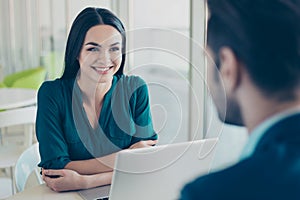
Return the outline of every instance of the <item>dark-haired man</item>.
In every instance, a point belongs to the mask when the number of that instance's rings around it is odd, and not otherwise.
[[[214,70],[213,66],[209,66],[209,84],[220,118],[228,123],[246,126],[249,132],[249,140],[245,148],[240,162],[233,166],[226,169],[197,179],[185,186],[181,194],[181,200],[199,199],[204,200],[226,199],[231,200],[283,199],[300,200],[300,23],[300,0],[207,0],[210,11],[210,18],[208,24],[208,52],[215,61],[218,70]],[[224,104],[220,101],[223,81],[226,98],[227,113],[223,112]]]

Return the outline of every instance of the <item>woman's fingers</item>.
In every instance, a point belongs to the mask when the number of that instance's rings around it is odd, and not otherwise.
[[[158,141],[156,140],[146,140],[148,141],[144,141],[148,144],[146,145],[152,146],[156,144],[157,144]]]
[[[143,140],[145,141],[140,141],[130,146],[129,149],[140,148],[152,146],[156,144],[157,142],[157,140]]]

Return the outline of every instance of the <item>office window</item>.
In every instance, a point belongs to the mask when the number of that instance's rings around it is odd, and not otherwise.
[[[128,34],[128,63],[127,70],[129,74],[133,74],[141,76],[147,83],[149,89],[152,115],[155,129],[159,134],[161,144],[170,143],[188,140],[189,110],[189,71],[190,65],[189,60],[190,9],[190,5],[189,1],[183,0],[166,0],[162,1],[158,0],[140,0],[136,1],[128,1],[129,5],[129,18],[127,26]]]
[[[0,25],[1,29],[0,36],[0,80],[6,75],[18,71],[39,66],[44,66],[47,70],[47,79],[53,79],[61,75],[63,67],[63,59],[67,35],[72,22],[77,14],[84,8],[88,6],[111,8],[111,0],[41,0],[0,0]]]
[[[94,7],[103,7],[110,8],[110,0],[83,0],[85,1],[77,0],[44,0],[39,2],[40,30],[40,37],[41,47],[40,51],[41,55],[41,64],[47,68],[48,76],[49,79],[53,79],[62,75],[63,69],[63,63],[65,47],[68,33],[72,23],[75,18],[80,11],[89,6]]]
[[[39,65],[39,58],[36,56],[38,48],[39,48],[38,43],[34,42],[38,37],[37,18],[36,14],[37,10],[35,6],[38,0],[28,0],[24,1],[20,0],[0,0],[0,24],[1,28],[0,39],[0,55],[1,75],[4,76],[7,74],[20,70],[32,67]]]

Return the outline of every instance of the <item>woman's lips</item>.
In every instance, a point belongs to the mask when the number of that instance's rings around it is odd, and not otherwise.
[[[92,66],[93,69],[97,72],[101,74],[105,74],[109,72],[109,70],[113,68],[113,66],[107,67],[94,67]]]

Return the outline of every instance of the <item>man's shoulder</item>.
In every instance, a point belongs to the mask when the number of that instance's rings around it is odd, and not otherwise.
[[[264,199],[262,198],[271,199],[283,199],[288,192],[290,194],[286,196],[292,199],[300,199],[300,191],[296,188],[300,188],[300,170],[291,170],[290,168],[297,167],[294,164],[285,162],[288,158],[284,158],[280,162],[280,159],[272,153],[262,154],[257,154],[246,159],[226,169],[204,176],[198,178],[186,185],[182,191],[182,200],[201,199],[205,200],[226,199],[230,199],[234,200],[241,199]]]
[[[203,176],[199,177],[185,186],[182,192],[182,199],[196,199],[200,197],[204,199],[227,199],[223,197],[225,197],[227,193],[232,193],[238,185],[238,187],[243,186],[238,183],[247,184],[247,178],[248,174],[252,171],[249,166],[249,164],[252,165],[252,162],[247,159],[235,165],[220,171],[216,172]]]

